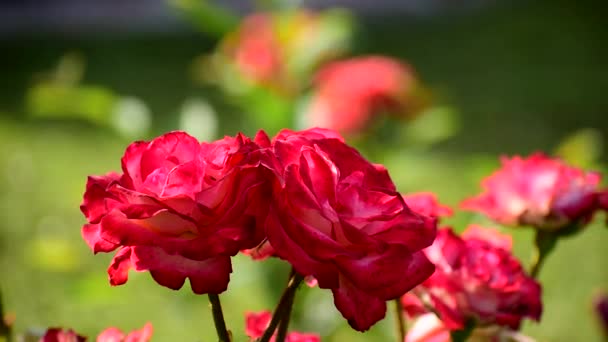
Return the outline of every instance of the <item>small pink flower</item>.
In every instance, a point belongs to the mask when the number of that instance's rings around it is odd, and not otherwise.
[[[227,287],[232,269],[230,258],[240,250],[255,247],[264,237],[262,224],[267,212],[270,183],[266,181],[271,173],[260,164],[260,147],[245,136],[228,137],[211,143],[201,143],[184,132],[171,132],[147,142],[135,142],[128,147],[122,159],[122,174],[110,173],[104,176],[91,176],[88,180],[81,209],[88,221],[82,229],[82,236],[94,253],[117,251],[108,270],[111,285],[120,285],[127,282],[129,270],[149,271],[158,284],[178,290],[188,277],[194,293],[222,293]]]
[[[439,203],[435,194],[428,192],[420,192],[418,193],[411,193],[403,196],[404,200],[410,209],[417,213],[425,216],[436,217],[448,217],[453,214],[453,210],[448,206]]]
[[[514,225],[530,225],[545,229],[557,229],[572,223],[581,221],[584,223],[590,220],[595,211],[602,207],[601,198],[603,194],[598,191],[598,186],[601,178],[599,174],[594,172],[586,172],[567,165],[562,160],[550,158],[541,153],[536,153],[527,158],[516,157],[502,159],[502,168],[487,178],[483,180],[482,185],[485,191],[480,195],[463,201],[462,208],[483,213],[501,224]]]
[[[86,337],[79,335],[71,329],[66,330],[61,328],[49,328],[44,335],[40,340],[40,342],[82,342],[86,341]]]
[[[270,311],[262,311],[258,313],[248,312],[245,315],[245,321],[246,325],[245,330],[246,334],[252,341],[261,337],[268,326],[272,318]],[[320,342],[321,340],[318,334],[312,334],[296,332],[289,332],[286,337],[286,342]],[[272,342],[276,340],[274,335],[270,340]]]
[[[333,129],[345,134],[359,132],[369,123],[373,115],[383,110],[403,111],[402,107],[406,107],[417,82],[410,67],[394,59],[381,56],[366,56],[330,63],[323,67],[318,73],[315,80],[316,92],[307,113],[311,126]]]
[[[153,331],[152,324],[148,323],[141,329],[133,331],[126,335],[120,330],[116,328],[112,327],[105,330],[97,337],[97,342],[146,342],[150,341]]]
[[[523,318],[540,319],[542,309],[541,298],[541,287],[534,279],[526,275],[520,264],[510,252],[511,240],[492,230],[482,231],[481,227],[474,227],[461,237],[457,236],[448,228],[440,229],[433,245],[425,250],[426,255],[436,266],[436,272],[415,291],[430,300],[446,327],[451,330],[462,329],[467,319],[475,319],[481,326],[493,324],[517,328]],[[408,307],[409,312],[414,311]]]
[[[429,277],[434,268],[421,250],[431,244],[435,235],[436,219],[413,213],[406,205],[383,166],[370,163],[332,131],[316,129],[299,132],[283,130],[271,142],[272,159],[266,163],[276,172],[274,197],[266,224],[267,237],[277,256],[290,262],[297,272],[305,276],[314,276],[320,288],[332,290],[336,307],[355,329],[365,331],[384,316],[386,311],[386,301],[399,297]]]

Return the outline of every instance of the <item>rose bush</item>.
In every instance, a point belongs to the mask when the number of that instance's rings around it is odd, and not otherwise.
[[[253,247],[263,239],[261,221],[266,214],[267,191],[265,187],[267,177],[263,175],[266,169],[260,166],[257,145],[245,136],[227,137],[212,143],[201,143],[184,132],[171,132],[148,142],[135,142],[128,147],[122,159],[122,174],[110,173],[104,176],[89,176],[81,209],[88,221],[82,229],[83,238],[95,253],[118,250],[108,270],[111,285],[120,285],[127,281],[129,269],[148,271],[160,285],[179,290],[188,277],[194,293],[220,293],[226,289],[231,271],[230,257],[240,250]]]
[[[399,297],[429,277],[434,269],[421,250],[432,243],[435,236],[435,219],[419,215],[411,211],[395,188],[385,168],[368,162],[354,149],[346,145],[339,135],[329,130],[313,129],[300,132],[285,130],[266,143],[270,151],[266,164],[275,172],[274,197],[266,223],[267,238],[277,256],[290,262],[297,272],[305,276],[313,276],[317,279],[319,287],[332,290],[336,307],[355,329],[363,331],[385,316],[385,301]]]
[[[440,229],[433,245],[424,251],[436,267],[436,272],[416,290],[421,298],[427,298],[435,309],[446,327],[451,330],[463,329],[468,320],[474,320],[477,326],[499,325],[517,329],[524,318],[540,319],[542,310],[540,285],[525,273],[520,264],[510,252],[511,241],[509,236],[503,236],[492,230],[474,227],[465,232],[460,238],[449,228]],[[413,304],[412,295],[407,294],[403,305],[411,314],[418,315],[422,311]]]
[[[481,212],[499,223],[510,225],[529,225],[544,229],[552,230],[561,228],[575,222],[588,222],[598,208],[603,207],[601,199],[606,192],[597,190],[602,176],[598,173],[585,171],[569,166],[559,159],[550,158],[541,153],[537,153],[526,158],[516,157],[502,159],[502,168],[482,181],[484,193],[466,200],[461,205],[463,209]]]

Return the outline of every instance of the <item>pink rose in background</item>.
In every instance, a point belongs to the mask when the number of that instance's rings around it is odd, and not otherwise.
[[[281,56],[279,43],[275,38],[273,19],[271,15],[263,13],[258,13],[246,17],[242,22],[238,30],[234,35],[229,37],[228,45],[232,47],[230,52],[233,56],[236,65],[240,72],[250,79],[259,82],[269,82],[280,76],[283,61]]]
[[[135,142],[128,147],[122,160],[123,173],[89,177],[81,209],[89,222],[81,229],[84,239],[95,253],[118,250],[108,270],[112,286],[123,284],[127,281],[129,269],[148,271],[160,285],[179,290],[188,277],[194,293],[220,293],[226,289],[231,271],[230,257],[240,250],[256,246],[264,238],[261,224],[267,210],[266,169],[260,166],[258,145],[242,135],[202,144],[184,132],[171,132],[148,142]]]
[[[86,341],[86,337],[79,335],[71,329],[66,330],[61,328],[49,328],[44,335],[40,340],[40,342],[82,342]]]
[[[151,324],[152,323],[148,323],[141,329],[133,331],[126,335],[120,330],[116,328],[112,327],[105,330],[97,337],[97,342],[146,342],[150,341],[153,333],[153,328]]]
[[[542,312],[541,295],[541,286],[532,278],[526,275],[520,264],[510,252],[511,239],[495,231],[474,227],[461,237],[457,236],[448,228],[440,229],[433,245],[425,250],[426,255],[436,266],[436,272],[416,290],[420,295],[427,297],[437,311],[446,327],[451,330],[462,329],[467,319],[474,319],[482,326],[495,324],[517,329],[525,317],[539,320]]]
[[[245,333],[252,341],[261,337],[268,326],[272,318],[272,315],[270,311],[262,311],[258,313],[247,312],[245,316]],[[306,333],[293,332],[289,332],[286,337],[285,342],[320,342],[321,340],[319,335]],[[276,341],[275,335],[269,340],[272,342]]]
[[[403,196],[403,198],[406,203],[411,210],[421,215],[433,217],[448,217],[453,214],[453,210],[448,206],[444,205],[439,202],[434,194],[430,192],[421,192],[417,193],[411,193]]]
[[[411,98],[416,84],[416,80],[410,67],[394,59],[381,56],[368,56],[348,59],[327,64],[317,73],[315,81],[316,92],[307,112],[307,119],[310,125],[337,130],[342,133],[355,133],[361,131],[370,121],[374,114],[384,110],[390,110],[396,112],[403,112]]]
[[[385,301],[399,297],[429,277],[433,272],[433,266],[421,250],[431,244],[435,236],[436,219],[419,215],[410,210],[396,190],[385,168],[367,161],[355,150],[345,144],[335,132],[319,129],[299,132],[284,130],[273,139],[271,147],[273,159],[267,163],[276,173],[275,195],[266,224],[267,239],[279,257],[290,262],[299,274],[316,277],[319,287],[332,290],[336,307],[355,329],[365,331],[384,316],[386,309]]]
[[[588,172],[566,165],[562,160],[550,158],[541,153],[536,153],[527,158],[516,157],[502,159],[502,168],[487,178],[483,180],[482,185],[485,191],[478,196],[465,200],[462,204],[463,209],[481,212],[500,223],[510,225],[530,225],[540,228],[557,229],[578,221],[587,222],[597,209],[601,207],[601,198],[605,194],[598,191],[598,187],[601,178],[599,174],[594,172]]]

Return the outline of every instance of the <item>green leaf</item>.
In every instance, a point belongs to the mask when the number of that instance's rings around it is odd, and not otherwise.
[[[194,26],[201,31],[205,33],[220,37],[233,30],[238,25],[239,19],[235,14],[221,7],[206,0],[167,0],[170,5],[181,12],[190,22]]]
[[[476,325],[476,323],[474,319],[469,319],[465,322],[465,326],[460,330],[451,331],[450,333],[451,339],[452,342],[462,342],[466,341],[469,336],[470,336]]]
[[[555,154],[571,164],[581,167],[589,167],[598,161],[601,155],[603,148],[603,138],[601,132],[593,127],[579,130],[568,136],[559,144],[555,150]]]
[[[431,145],[440,142],[453,136],[459,131],[459,122],[457,113],[453,108],[444,106],[438,106],[429,108],[425,110],[414,120],[405,126],[404,131],[404,137],[406,141],[411,144],[422,145]]]

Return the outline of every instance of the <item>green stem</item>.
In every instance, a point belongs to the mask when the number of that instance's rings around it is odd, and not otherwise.
[[[285,341],[287,334],[291,316],[295,295],[290,298],[288,303],[286,305],[287,309],[283,316],[280,320],[277,330],[276,339],[277,342],[281,342]]]
[[[285,334],[282,336],[277,336],[276,342],[283,342],[285,338],[295,294],[296,290],[303,280],[304,277],[292,271],[292,275],[276,307],[269,325],[262,336],[258,341],[261,342],[269,342],[276,329],[280,322],[285,321],[282,325],[284,325],[282,334]]]
[[[396,335],[398,339],[398,342],[401,342],[405,341],[406,333],[406,324],[402,305],[400,299],[401,298],[398,298],[394,300],[395,305],[396,327]]]
[[[208,294],[209,300],[211,304],[213,317],[216,331],[218,336],[219,342],[231,342],[230,332],[227,329],[223,314],[223,313],[219,297],[219,295],[215,294]]]
[[[535,237],[535,248],[533,252],[532,260],[529,274],[534,278],[538,278],[539,273],[542,266],[546,260],[547,256],[551,253],[555,246],[558,239],[557,235],[553,233],[541,230],[537,230]]]

